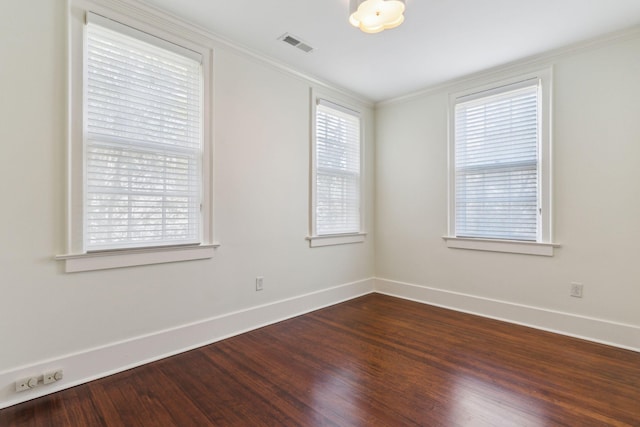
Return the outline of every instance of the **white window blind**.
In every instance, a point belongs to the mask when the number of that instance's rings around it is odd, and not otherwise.
[[[360,187],[361,183],[360,174],[361,167],[360,144],[360,115],[356,112],[332,103],[323,99],[318,99],[316,107],[315,139],[315,166],[316,178],[315,187],[316,191],[315,204],[315,233],[319,236],[352,233],[360,232]]]
[[[86,251],[200,243],[200,229],[202,130],[202,77],[201,64],[190,51],[184,55],[179,53],[181,48],[158,39],[155,43],[152,36],[132,29],[118,24],[100,25],[108,20],[97,17],[87,23],[85,67],[85,130],[84,241]]]
[[[455,110],[454,141],[455,149],[455,237],[463,237],[531,241],[539,241],[539,87],[537,81],[527,83],[496,90],[488,94],[478,94],[456,101]]]

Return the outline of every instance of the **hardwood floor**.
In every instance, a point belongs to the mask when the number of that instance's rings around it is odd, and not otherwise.
[[[640,426],[640,354],[523,327],[376,294],[372,294],[249,333],[0,411],[0,426],[412,426]]]

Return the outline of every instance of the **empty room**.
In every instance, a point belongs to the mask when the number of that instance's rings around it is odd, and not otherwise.
[[[640,0],[179,0],[0,0],[0,198],[0,426],[640,426]]]

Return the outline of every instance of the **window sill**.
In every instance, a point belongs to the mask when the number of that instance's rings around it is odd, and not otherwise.
[[[69,273],[127,267],[184,261],[213,258],[215,248],[219,247],[219,244],[208,244],[204,245],[193,246],[133,249],[79,254],[68,254],[56,256],[54,259],[65,262],[65,272]]]
[[[487,251],[545,256],[553,257],[554,249],[560,247],[560,244],[550,243],[528,242],[521,241],[501,240],[470,238],[461,238],[449,236],[442,236],[449,248]]]
[[[366,237],[366,233],[354,233],[352,234],[331,235],[317,236],[311,236],[306,238],[310,243],[310,247],[318,247],[338,245],[348,244],[355,243],[360,243],[364,242]]]

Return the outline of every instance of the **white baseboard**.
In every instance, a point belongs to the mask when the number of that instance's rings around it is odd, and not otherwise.
[[[13,369],[0,372],[0,409],[7,407],[177,354],[280,321],[374,292],[513,323],[640,352],[640,327],[540,308],[379,278],[371,278],[219,316],[202,321],[158,332]],[[20,393],[15,392],[15,381],[22,378],[41,375],[46,371],[64,369],[64,379]]]
[[[613,346],[634,351],[640,352],[640,327],[632,325],[620,323],[541,308],[481,297],[379,278],[375,278],[375,292],[445,308],[521,325]]]
[[[0,372],[0,409],[52,393],[183,352],[219,341],[223,339],[367,294],[373,291],[374,279],[366,279],[319,291],[215,317],[201,321],[72,354],[9,370]],[[15,390],[15,380],[33,376],[41,376],[45,372],[58,369],[64,369],[64,379],[45,386],[40,382],[38,387],[18,393]]]

